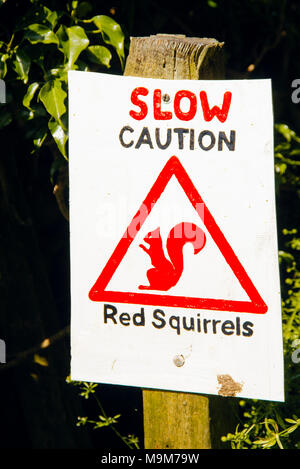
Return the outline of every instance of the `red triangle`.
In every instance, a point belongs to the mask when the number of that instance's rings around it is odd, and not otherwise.
[[[212,216],[178,158],[174,156],[168,160],[138,211],[132,220],[106,265],[89,293],[89,298],[93,301],[101,301],[134,304],[177,307],[224,311],[263,314],[267,312],[268,308],[260,295]],[[176,178],[219,249],[227,263],[232,270],[240,284],[249,297],[250,301],[241,301],[205,298],[199,298],[167,295],[163,294],[141,293],[106,291],[105,289],[125,255],[129,247],[156,203],[165,189],[173,174]]]

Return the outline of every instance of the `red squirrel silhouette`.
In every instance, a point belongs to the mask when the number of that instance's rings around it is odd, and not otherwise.
[[[205,245],[206,241],[206,237],[204,231],[195,224],[187,222],[181,222],[172,228],[167,238],[166,246],[168,255],[170,260],[167,259],[164,252],[162,240],[159,227],[145,235],[144,242],[150,246],[147,247],[142,244],[139,245],[150,257],[153,268],[147,270],[147,277],[149,281],[149,285],[140,285],[138,289],[145,290],[157,290],[166,291],[177,284],[182,274],[184,266],[183,259],[183,248],[185,244],[190,243],[193,245],[195,255],[199,253]]]

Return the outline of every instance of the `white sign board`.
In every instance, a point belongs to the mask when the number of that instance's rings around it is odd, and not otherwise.
[[[171,390],[284,401],[280,289],[277,249],[274,180],[272,95],[270,80],[216,81],[181,81],[149,79],[72,71],[69,75],[71,284],[71,344],[72,348],[71,379]]]

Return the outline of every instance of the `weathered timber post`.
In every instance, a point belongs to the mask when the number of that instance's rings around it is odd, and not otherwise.
[[[219,436],[226,431],[226,423],[231,422],[234,416],[230,399],[226,400],[226,405],[223,398],[216,397],[210,398],[195,394],[154,390],[143,390],[144,420],[145,448],[150,449],[162,448],[177,449],[207,449],[218,446]],[[212,38],[192,38],[181,35],[174,35],[160,34],[155,36],[131,38],[130,49],[126,64],[124,75],[148,78],[171,79],[224,79],[224,63],[223,44]],[[210,421],[210,414],[216,422],[216,430],[212,435]],[[228,428],[234,429],[234,426]]]
[[[224,79],[224,63],[223,44],[214,39],[208,38],[192,38],[178,35],[159,34],[155,36],[131,38],[130,49],[126,64],[124,75],[148,78],[158,78],[184,80]],[[210,449],[216,438],[211,436],[210,423],[209,398],[200,395],[175,392],[152,390],[143,390],[145,448],[150,449],[160,448],[193,449]],[[215,403],[220,406],[220,402]]]
[[[131,38],[130,51],[126,63],[124,75],[131,76],[138,76],[146,78],[175,79],[220,79],[224,78],[224,63],[223,44],[212,38],[192,38],[181,35],[171,35],[159,34],[159,35],[147,37],[135,37]]]

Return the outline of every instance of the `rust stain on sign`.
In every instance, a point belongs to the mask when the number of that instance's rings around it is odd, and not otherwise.
[[[217,376],[218,382],[221,387],[218,392],[218,395],[225,396],[229,396],[233,397],[242,390],[243,386],[242,384],[234,381],[230,375],[226,374],[224,375],[219,375]]]

